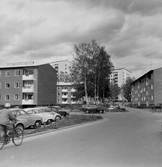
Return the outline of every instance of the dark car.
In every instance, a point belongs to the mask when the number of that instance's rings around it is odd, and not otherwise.
[[[54,111],[61,115],[63,117],[67,117],[71,114],[68,113],[71,111],[63,109],[59,106],[49,106],[49,108],[50,108]]]
[[[82,107],[82,111],[86,113],[104,113],[105,111],[105,107],[100,105],[93,105],[89,104],[87,105],[83,105]]]

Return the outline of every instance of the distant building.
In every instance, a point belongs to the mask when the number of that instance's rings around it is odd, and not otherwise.
[[[118,86],[119,87],[120,87],[124,84],[125,84],[128,77],[131,77],[131,72],[128,70],[124,68],[120,68],[118,69],[114,69],[111,74],[110,77],[110,83],[112,83]],[[124,98],[122,91],[121,92],[118,96],[118,97],[115,98],[115,100],[119,100],[120,101],[125,100],[123,101],[128,100]]]
[[[73,104],[80,103],[80,101],[76,101],[76,99],[74,95],[75,90],[76,91],[73,87],[72,83],[68,82],[58,82],[57,85],[57,104]]]
[[[140,106],[149,106],[153,105],[162,104],[162,68],[158,68],[158,69],[151,70],[145,74],[134,81],[131,85],[131,101],[133,105]]]
[[[29,106],[44,105],[56,104],[57,84],[57,77],[56,70],[49,64],[36,65],[33,63],[11,63],[7,65],[9,66],[1,67],[0,68],[0,106],[4,106],[5,103],[9,103],[13,106],[27,107]]]
[[[120,87],[124,84],[126,83],[127,78],[131,76],[131,72],[128,70],[124,68],[118,68],[120,69],[115,69],[113,70],[111,75],[110,76],[110,82],[112,82]]]
[[[51,66],[55,68],[58,74],[59,73],[60,75],[61,72],[65,74],[70,74],[70,72],[72,64],[70,61],[66,60],[62,60],[58,61],[52,62],[51,63],[50,62]]]

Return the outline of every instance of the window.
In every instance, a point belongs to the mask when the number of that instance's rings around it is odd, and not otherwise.
[[[1,88],[1,81],[0,83],[0,90]]]
[[[151,100],[153,100],[154,99],[152,94],[151,96]]]
[[[10,83],[6,83],[5,86],[5,88],[10,88]]]
[[[10,77],[11,75],[11,71],[6,71],[5,74],[6,77]]]
[[[19,95],[17,94],[14,95],[14,100],[19,100]]]
[[[151,89],[153,89],[153,85],[151,85]]]
[[[15,70],[14,73],[15,76],[20,76],[20,70]]]
[[[5,97],[5,100],[9,100],[10,98],[9,94],[8,96],[7,94]]]
[[[1,99],[1,94],[0,96],[0,101]]]
[[[20,88],[20,82],[14,82],[14,88]]]
[[[2,75],[2,71],[0,71],[0,78]]]

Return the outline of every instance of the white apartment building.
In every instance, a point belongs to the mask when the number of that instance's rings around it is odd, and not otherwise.
[[[52,62],[49,64],[56,69],[57,73],[61,74],[59,73],[63,72],[65,74],[70,74],[70,72],[72,64],[70,61],[66,60],[62,60],[58,61]]]
[[[124,84],[125,84],[128,77],[131,77],[131,72],[128,70],[124,68],[118,68],[120,69],[115,69],[113,70],[111,75],[110,76],[110,82],[112,82],[116,84],[120,87]]]

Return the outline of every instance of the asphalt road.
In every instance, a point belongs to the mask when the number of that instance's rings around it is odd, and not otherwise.
[[[146,111],[133,109],[129,109],[131,112],[123,113],[108,113],[104,114],[105,120],[103,121],[73,128],[55,131],[51,133],[25,138],[23,143],[20,147],[16,147],[12,144],[5,146],[0,152],[0,167],[70,167],[162,167],[162,136],[160,119],[162,119],[162,114],[153,114]]]

